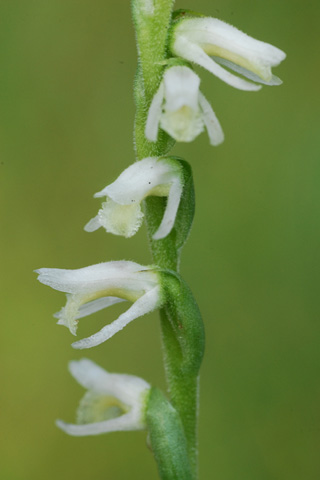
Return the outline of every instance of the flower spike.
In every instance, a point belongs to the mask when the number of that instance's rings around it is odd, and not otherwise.
[[[67,293],[67,303],[55,316],[58,320],[57,324],[67,326],[72,334],[76,335],[78,320],[83,317],[121,301],[127,300],[133,302],[132,306],[112,323],[107,325],[95,334],[72,344],[75,349],[89,348],[101,344],[123,328],[133,320],[150,312],[162,304],[162,295],[158,274],[153,267],[145,267],[133,262],[125,261],[116,261],[103,263],[75,270],[44,268],[35,271],[39,274],[38,280],[42,283],[60,291]]]
[[[80,436],[95,435],[117,431],[142,430],[146,428],[146,422],[145,417],[149,394],[151,386],[147,382],[140,378],[132,375],[114,374],[109,373],[88,359],[82,359],[79,361],[73,361],[69,363],[69,369],[71,374],[78,382],[81,385],[88,390],[81,401],[77,413],[77,424],[69,424],[59,420],[56,422],[57,426],[69,435]]]
[[[271,67],[276,66],[285,59],[286,55],[283,51],[267,43],[254,39],[236,28],[218,19],[207,17],[194,17],[190,16],[177,21],[173,27],[170,47],[173,54],[203,67],[228,84],[241,90],[260,90],[260,86],[245,80],[233,74],[221,66],[222,65],[258,83],[269,85],[278,85],[282,83],[280,79],[272,75]]]
[[[200,83],[200,78],[188,66],[172,66],[165,71],[162,81],[152,101],[148,114],[145,131],[146,138],[151,141],[157,141],[159,126],[177,141],[184,142],[190,142],[196,138],[206,127],[208,132],[211,145],[217,145],[221,143],[224,138],[221,126],[212,108],[199,89]]]
[[[94,231],[102,226],[108,232],[128,238],[134,235],[140,227],[144,216],[140,205],[143,199],[149,196],[168,196],[167,206],[161,223],[153,238],[157,240],[163,238],[169,234],[174,224],[183,188],[183,180],[182,167],[177,159],[163,157],[148,157],[126,168],[115,181],[93,196],[98,197],[107,197],[107,201],[103,203],[98,215],[89,221],[84,228],[88,233]]]

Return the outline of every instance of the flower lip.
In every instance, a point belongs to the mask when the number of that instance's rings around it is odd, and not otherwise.
[[[274,84],[271,67],[276,66],[286,57],[285,53],[276,47],[264,42],[254,39],[236,28],[220,20],[208,17],[196,18],[189,17],[179,20],[173,27],[173,32],[171,48],[174,54],[200,65],[230,85],[243,90],[257,90],[259,87],[236,76],[225,70],[214,60],[210,57],[220,58],[230,62],[229,67],[233,64],[244,70],[239,72],[244,75],[246,70],[257,76],[253,80],[261,83]]]
[[[133,430],[140,430],[146,428],[145,417],[145,412],[147,403],[147,399],[151,386],[145,381],[138,377],[130,375],[113,374],[109,373],[88,359],[81,359],[83,360],[70,362],[69,367],[70,372],[77,381],[81,385],[88,390],[80,404],[78,411],[78,418],[82,423],[79,425],[68,424],[60,420],[57,421],[57,426],[70,435],[80,436],[107,433],[114,431]]]

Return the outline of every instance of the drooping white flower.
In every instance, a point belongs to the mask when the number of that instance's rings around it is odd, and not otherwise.
[[[159,126],[178,142],[192,142],[206,127],[211,145],[218,145],[223,141],[224,137],[222,129],[218,120],[210,104],[199,90],[200,82],[198,75],[189,68],[185,66],[173,66],[165,71],[163,78],[157,91],[152,101],[148,114],[145,131],[146,138],[151,141],[157,141]]]
[[[269,85],[278,85],[282,83],[280,79],[272,75],[271,67],[276,66],[285,59],[286,55],[283,51],[267,43],[254,39],[236,28],[218,19],[207,17],[187,17],[174,24],[170,47],[173,54],[195,63],[203,67],[231,86],[243,90],[260,90],[260,86],[245,80],[233,74],[221,66],[225,66],[258,83]]]
[[[183,175],[180,163],[175,158],[155,157],[148,157],[126,168],[115,181],[93,196],[96,197],[107,197],[107,201],[103,203],[98,215],[89,221],[84,228],[88,232],[94,231],[103,226],[107,232],[128,237],[133,236],[141,226],[144,214],[141,209],[141,201],[148,196],[167,196],[167,206],[161,224],[153,236],[156,240],[163,238],[169,234],[174,224],[183,188]]]
[[[152,311],[162,303],[162,295],[158,274],[153,267],[148,267],[129,261],[113,261],[74,270],[47,268],[41,268],[35,271],[39,274],[38,280],[42,283],[60,291],[67,293],[67,303],[55,316],[58,320],[57,324],[67,326],[75,336],[79,318],[83,317],[121,301],[126,300],[133,302],[131,307],[114,321],[104,327],[98,332],[89,337],[72,344],[73,347],[78,349],[89,348],[101,344],[123,328],[133,320]]]
[[[77,424],[69,424],[59,420],[56,422],[57,426],[69,435],[80,436],[95,435],[117,431],[142,430],[146,428],[145,415],[149,392],[151,387],[147,382],[136,376],[120,374],[113,374],[109,373],[88,359],[83,359],[79,361],[73,361],[69,363],[69,369],[71,374],[84,388],[88,390],[82,399],[77,412]]]

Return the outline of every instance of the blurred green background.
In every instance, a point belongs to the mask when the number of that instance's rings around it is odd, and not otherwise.
[[[188,7],[221,18],[253,36],[284,49],[289,58],[274,72],[284,80],[284,85],[252,93],[237,91],[201,70],[202,89],[217,113],[225,132],[226,142],[218,148],[210,147],[205,133],[190,145],[176,145],[174,152],[186,158],[193,166],[197,197],[195,225],[182,257],[182,273],[193,290],[205,319],[208,346],[201,376],[200,471],[202,479],[237,480],[315,480],[320,478],[319,271],[319,203],[320,199],[319,124],[319,1],[189,0],[176,2],[177,8]],[[128,1],[89,0],[2,0],[0,6],[0,111],[1,305],[0,478],[4,480],[88,480],[157,479],[157,472],[143,432],[118,433],[90,438],[70,438],[54,427],[55,418],[74,421],[74,412],[83,391],[67,372],[67,361],[84,356],[69,346],[73,339],[66,328],[57,327],[52,316],[64,303],[64,295],[38,284],[32,270],[39,267],[77,268],[107,260],[130,259],[147,265],[150,261],[144,227],[131,241],[106,234],[102,229],[91,235],[83,231],[83,225],[96,213],[100,203],[91,196],[113,180],[134,160],[132,145],[133,104],[132,85],[136,63],[135,43]],[[136,321],[110,341],[84,354],[112,372],[136,374],[159,386],[164,386],[157,312]],[[80,322],[79,339],[89,335],[117,316],[123,307],[117,306]]]

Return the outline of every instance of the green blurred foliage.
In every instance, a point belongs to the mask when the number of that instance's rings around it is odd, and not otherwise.
[[[276,71],[285,85],[252,93],[236,91],[202,70],[203,91],[210,100],[224,128],[226,139],[222,147],[211,148],[204,134],[191,145],[177,145],[173,152],[186,158],[193,166],[198,206],[193,231],[182,256],[182,272],[198,300],[206,324],[207,346],[201,381],[200,445],[200,471],[202,479],[236,480],[315,480],[320,478],[319,287],[319,203],[320,199],[319,126],[319,1],[197,0],[178,1],[176,6],[195,9],[220,18],[257,37],[286,50],[288,58]],[[134,112],[132,85],[136,64],[134,33],[131,23],[129,1],[113,2],[106,0],[3,0],[0,5],[0,95],[1,321],[0,479],[7,480],[157,479],[156,467],[146,444],[145,432],[119,433],[93,438],[69,438],[53,425],[56,417],[71,421],[78,401],[83,392],[67,372],[67,361],[83,356],[69,346],[73,339],[67,329],[57,327],[51,315],[64,304],[64,296],[38,284],[31,270],[38,267],[76,268],[107,260],[130,259],[143,263],[150,263],[144,228],[131,241],[106,234],[103,230],[88,235],[81,228],[98,210],[99,202],[91,197],[133,162],[132,131]],[[157,313],[136,321],[104,345],[84,353],[110,371],[137,374],[157,386],[164,387]],[[122,309],[121,305],[81,321],[79,337],[85,337],[113,319]]]

